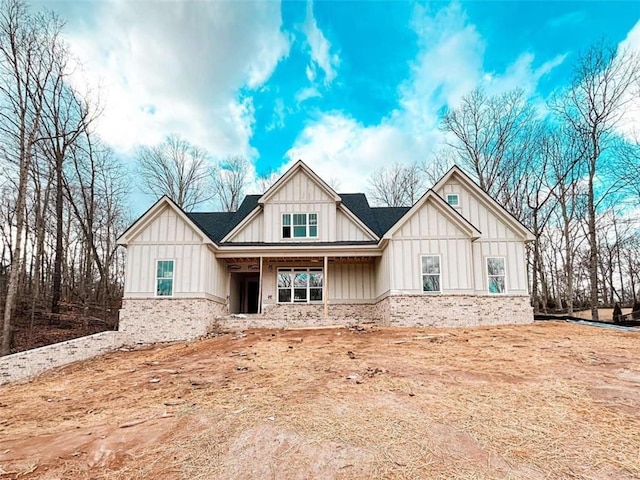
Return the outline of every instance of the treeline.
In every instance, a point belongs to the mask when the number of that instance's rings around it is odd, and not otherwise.
[[[594,320],[598,318],[597,305],[619,303],[629,306],[637,302],[640,285],[640,220],[638,216],[640,151],[639,138],[634,130],[633,118],[640,108],[640,59],[637,52],[623,51],[604,44],[596,44],[580,56],[573,65],[573,78],[568,87],[557,92],[547,101],[533,103],[521,89],[491,96],[479,88],[462,99],[460,105],[443,113],[440,125],[447,138],[447,147],[426,164],[394,165],[375,172],[370,179],[371,196],[380,204],[393,206],[410,205],[423,193],[427,182],[436,180],[455,162],[477,180],[480,186],[530,229],[536,238],[528,250],[530,289],[535,310],[547,312],[562,310],[571,313],[577,308],[591,307]]]
[[[0,6],[0,166],[2,173],[0,180],[0,305],[2,309],[2,339],[0,354],[10,353],[12,327],[17,319],[33,318],[43,312],[55,315],[59,313],[63,302],[73,302],[105,312],[117,310],[122,294],[123,252],[116,247],[116,239],[129,221],[126,212],[127,174],[123,167],[96,135],[92,127],[100,112],[100,106],[89,90],[74,88],[76,63],[62,37],[63,23],[53,13],[32,13],[21,0],[5,0]]]

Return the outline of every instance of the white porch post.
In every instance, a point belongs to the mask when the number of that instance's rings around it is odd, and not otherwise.
[[[259,258],[259,280],[258,301],[258,314],[262,314],[262,297],[263,269],[263,258],[261,255]]]
[[[324,318],[328,317],[328,256],[324,256],[323,280],[323,288],[324,310]]]

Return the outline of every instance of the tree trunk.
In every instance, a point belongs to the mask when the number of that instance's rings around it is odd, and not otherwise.
[[[56,244],[54,256],[54,263],[52,285],[52,293],[51,312],[55,314],[59,313],[59,306],[61,295],[63,244],[63,199],[62,158],[58,154],[56,157],[56,203],[55,207],[56,215]]]

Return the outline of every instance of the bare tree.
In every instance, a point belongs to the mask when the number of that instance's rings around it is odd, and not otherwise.
[[[146,146],[140,148],[137,155],[138,170],[146,192],[159,197],[166,194],[182,208],[190,210],[198,205],[213,198],[208,187],[207,155],[205,151],[176,135],[170,135],[160,144],[152,147]]]
[[[439,181],[447,172],[447,171],[457,163],[457,154],[452,148],[446,149],[446,148],[437,152],[421,166],[421,168],[426,178],[426,180],[429,184],[433,185]]]
[[[394,207],[402,207],[411,206],[424,194],[425,188],[425,176],[417,163],[407,165],[396,162],[388,167],[383,167],[373,172],[368,181],[369,185],[369,193],[375,205]]]
[[[7,141],[4,154],[12,158],[18,166],[18,176],[16,210],[16,233],[3,319],[3,333],[0,354],[4,355],[10,353],[12,316],[15,304],[18,286],[23,266],[22,238],[25,230],[25,212],[27,196],[27,186],[34,147],[42,116],[45,85],[52,69],[52,58],[50,52],[57,40],[60,28],[60,24],[54,16],[35,16],[29,13],[24,3],[19,0],[9,0],[0,5],[0,95],[3,101],[0,110],[0,128]]]
[[[258,190],[258,193],[263,193],[267,191],[281,176],[279,172],[275,168],[270,168],[268,171],[258,174],[256,180],[256,186]]]
[[[63,226],[64,222],[63,213],[65,200],[64,195],[64,166],[68,151],[77,141],[79,136],[85,132],[97,114],[97,109],[92,109],[86,98],[81,98],[80,94],[69,86],[68,79],[70,73],[68,64],[70,57],[67,46],[58,41],[51,50],[53,65],[52,74],[45,86],[46,92],[44,97],[43,120],[41,124],[41,137],[39,144],[54,168],[55,174],[55,200],[56,240],[52,288],[51,313],[59,313],[59,305],[61,294],[62,268],[64,252],[63,245]]]
[[[583,141],[586,147],[585,164],[587,176],[587,203],[588,223],[590,295],[592,316],[594,320],[598,320],[598,305],[599,301],[598,280],[597,208],[599,202],[605,195],[596,193],[596,181],[602,181],[604,162],[607,157],[607,150],[611,149],[618,139],[616,128],[623,117],[629,104],[635,98],[631,91],[637,87],[640,76],[640,58],[637,53],[626,51],[617,51],[615,47],[597,43],[579,57],[574,67],[574,76],[571,85],[553,105],[555,110],[572,128]]]
[[[221,161],[215,167],[212,172],[212,180],[215,196],[219,202],[223,211],[230,212],[234,212],[238,209],[248,183],[250,170],[250,163],[245,157],[237,155],[232,155]]]
[[[452,136],[448,144],[455,152],[461,167],[477,179],[481,188],[500,201],[515,215],[519,217],[523,206],[515,202],[523,197],[516,194],[520,176],[528,171],[534,144],[538,133],[534,110],[521,89],[513,90],[497,96],[487,96],[482,89],[476,89],[462,99],[460,107],[446,112],[442,118],[441,129]]]

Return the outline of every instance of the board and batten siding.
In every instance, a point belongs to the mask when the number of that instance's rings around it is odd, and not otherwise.
[[[506,294],[528,295],[528,291],[525,244],[520,235],[489,208],[484,201],[480,200],[475,192],[471,191],[454,177],[439,189],[437,193],[442,197],[446,199],[447,194],[459,194],[459,205],[456,209],[475,226],[482,233],[481,237],[473,242],[474,278],[474,293],[482,295],[488,292],[486,265],[486,257],[493,256],[506,257]]]
[[[373,262],[369,263],[330,263],[329,266],[328,288],[329,292],[329,303],[339,303],[340,301],[357,302],[371,302],[376,298],[375,289],[376,285],[375,272],[375,268]]]
[[[167,206],[162,210],[129,241],[127,249],[124,298],[142,298],[155,297],[156,279],[156,261],[161,260],[174,260],[173,297],[201,297],[207,294],[224,298],[225,292],[224,282],[221,278],[219,262],[214,258],[212,253],[203,241],[202,235],[185,222],[172,208]]]
[[[316,241],[320,242],[335,241],[336,237],[336,204],[334,199],[303,171],[298,171],[264,203],[264,242],[277,242]],[[282,239],[281,225],[283,213],[318,213],[318,237],[302,239]]]
[[[389,289],[393,293],[422,293],[421,255],[440,255],[441,279],[442,293],[455,293],[464,294],[473,292],[472,253],[470,238],[428,201],[410,217],[392,237],[387,246],[381,264],[380,273],[384,275],[384,270],[388,268],[389,282]],[[383,294],[384,284],[379,278],[378,294]]]
[[[345,241],[370,241],[375,239],[360,226],[358,225],[350,218],[345,214],[338,210],[336,216],[336,240]]]
[[[256,216],[251,219],[247,224],[231,237],[229,241],[236,242],[262,242],[264,237],[264,217],[263,212],[259,212]]]
[[[455,208],[472,224],[482,233],[482,238],[486,239],[522,241],[519,235],[503,222],[481,201],[471,192],[466,189],[462,184],[456,183],[453,179],[441,187],[437,193],[446,200],[446,194],[458,194],[459,198],[459,206]]]
[[[486,294],[488,290],[486,264],[486,257],[505,257],[506,266],[506,293],[517,295],[528,295],[528,288],[526,266],[526,255],[524,242],[519,241],[505,241],[480,239],[473,243],[474,267],[474,277],[475,293],[480,294]]]

